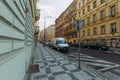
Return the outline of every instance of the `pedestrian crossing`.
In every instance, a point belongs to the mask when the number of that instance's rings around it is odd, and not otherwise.
[[[113,52],[117,54],[120,54],[120,51],[105,51],[108,53],[113,53]]]
[[[120,80],[120,65],[110,62],[103,60],[93,57],[83,54],[80,54],[80,59],[81,63],[83,63],[87,65],[88,66],[89,66],[94,69],[101,73],[105,76],[109,78],[110,78],[110,75],[111,77],[113,73],[114,75],[113,74],[114,78],[115,79],[111,78],[110,80]],[[66,54],[66,56],[76,60],[77,62],[79,59],[79,53],[68,53],[70,54]]]

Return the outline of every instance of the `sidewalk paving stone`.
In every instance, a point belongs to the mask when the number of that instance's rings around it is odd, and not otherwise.
[[[35,73],[32,73],[30,77],[30,80],[106,80],[108,79],[104,79],[93,73],[88,71],[84,68],[78,69],[78,66],[72,61],[68,60],[65,56],[55,53],[51,52],[48,52],[44,49],[47,47],[42,47],[41,44],[37,44],[39,48],[36,48],[36,50],[37,50],[35,54],[37,54],[37,58],[36,59],[36,55],[33,62],[33,64],[38,64],[39,66],[39,72]]]

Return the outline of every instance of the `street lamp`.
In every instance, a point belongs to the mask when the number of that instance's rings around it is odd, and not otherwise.
[[[46,34],[45,29],[46,19],[49,18],[53,18],[50,16],[45,16],[44,19],[44,47],[46,42],[45,37],[45,32]]]

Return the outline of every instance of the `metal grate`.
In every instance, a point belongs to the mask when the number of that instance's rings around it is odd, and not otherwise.
[[[36,65],[30,65],[28,71],[30,73],[35,73],[39,72],[39,65],[38,64]]]

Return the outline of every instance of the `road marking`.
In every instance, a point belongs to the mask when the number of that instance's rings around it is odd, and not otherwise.
[[[112,66],[105,68],[99,70],[97,70],[101,72],[104,71],[111,69],[118,67],[120,67],[120,65],[115,64],[117,65],[113,66]]]
[[[107,51],[105,52],[112,53],[113,53],[113,51]]]
[[[116,51],[114,51],[115,53],[120,54],[120,52]]]
[[[101,67],[101,69],[97,69],[97,70],[101,72],[102,71],[106,71],[113,68],[120,66],[120,65],[110,62],[100,59],[93,57],[83,54],[80,55],[80,59],[80,60],[85,63],[85,64],[90,66],[94,68],[95,70],[96,68],[93,67]],[[76,60],[78,60],[79,58],[79,56],[77,55],[74,54],[76,53],[72,53],[71,55],[71,53],[68,55],[67,56],[72,58]],[[110,52],[111,52],[111,51],[110,50]]]

